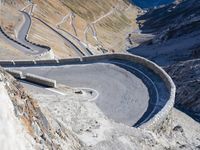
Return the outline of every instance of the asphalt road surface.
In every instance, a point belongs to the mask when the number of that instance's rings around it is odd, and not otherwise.
[[[42,53],[41,54],[47,51],[48,51],[48,49],[43,47],[39,46],[27,41],[26,38],[26,37],[28,34],[31,24],[31,18],[28,13],[21,11],[21,12],[23,16],[23,20],[21,25],[18,31],[17,36],[17,41],[18,41],[23,44],[31,48],[34,52],[38,53]]]
[[[121,60],[116,60],[107,60],[106,61],[87,64],[61,65],[62,66],[49,66],[27,67],[18,67],[14,69],[20,70],[26,73],[31,73],[45,77],[57,80],[58,83],[66,84],[67,86],[85,88],[90,88],[98,91],[99,95],[95,101],[97,105],[104,113],[107,117],[114,120],[114,121],[124,123],[130,126],[138,126],[147,121],[155,115],[165,104],[168,99],[169,94],[164,82],[160,78],[160,77],[147,68],[143,66],[129,62]]]
[[[27,37],[31,24],[31,19],[29,15],[25,12],[22,12],[23,16],[23,20],[20,26],[20,27],[17,32],[16,39],[16,40],[7,35],[3,30],[0,30],[0,38],[7,42],[8,44],[25,53],[28,54],[36,55],[41,54],[50,50],[51,49],[45,46],[39,46],[35,44],[31,43],[26,40],[26,35]]]

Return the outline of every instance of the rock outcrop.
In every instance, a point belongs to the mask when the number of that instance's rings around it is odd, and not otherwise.
[[[0,72],[2,80],[1,82],[4,86],[3,89],[6,89],[7,93],[8,101],[10,101],[10,108],[2,108],[5,109],[10,109],[11,113],[16,114],[8,116],[7,121],[15,119],[20,127],[24,129],[24,133],[22,135],[26,141],[27,145],[21,144],[21,149],[68,149],[75,150],[80,149],[81,145],[80,142],[75,135],[72,134],[67,128],[63,126],[61,122],[59,122],[55,119],[52,118],[50,112],[43,112],[38,104],[39,103],[29,95],[27,93],[21,84],[20,84],[10,75],[1,69]],[[22,143],[23,139],[15,139],[11,145],[18,141]],[[5,150],[11,149],[13,148],[9,148],[9,145],[5,145]],[[9,122],[11,126],[14,126],[13,122]],[[17,136],[19,134],[13,133],[13,136]],[[17,130],[17,127],[13,127],[13,128]],[[5,142],[7,140],[4,138]],[[26,146],[29,145],[29,148]],[[3,100],[1,96],[2,101]],[[8,130],[9,132],[9,127]]]
[[[171,76],[176,84],[177,88],[176,107],[185,112],[191,116],[195,119],[199,121],[200,119],[199,113],[200,113],[199,105],[200,101],[199,90],[199,71],[200,62],[198,59],[200,55],[200,42],[199,44],[200,36],[200,1],[196,0],[185,0],[156,9],[151,9],[145,14],[137,18],[141,28],[141,34],[154,34],[149,41],[149,38],[139,46],[135,48],[129,50],[130,52],[147,58],[151,60],[164,67]]]
[[[188,61],[182,62],[168,67],[166,69],[169,74],[173,79],[177,87],[176,102],[176,106],[184,111],[187,111],[188,114],[193,117],[197,120],[200,121],[200,115],[199,117],[200,107],[200,64],[200,60],[199,59],[196,59]]]

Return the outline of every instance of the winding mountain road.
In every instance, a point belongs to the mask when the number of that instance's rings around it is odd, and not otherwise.
[[[25,45],[31,48],[32,50],[41,54],[45,52],[47,52],[51,49],[49,47],[45,46],[43,46],[32,43],[29,41],[27,39],[28,34],[32,23],[30,15],[28,13],[21,11],[21,12],[23,16],[23,21],[21,23],[19,30],[18,29],[16,37],[17,41],[18,41],[24,45]]]
[[[23,19],[22,23],[21,23],[19,28],[16,33],[16,40],[12,38],[5,33],[1,27],[0,30],[0,38],[1,38],[7,42],[7,43],[16,48],[27,54],[36,55],[42,54],[49,51],[50,49],[51,48],[43,45],[36,44],[28,41],[27,38],[28,33],[31,25],[31,19],[27,12],[21,12],[23,15]]]
[[[21,43],[8,36],[3,30],[0,26],[0,38],[2,39],[10,45],[23,52],[27,54],[33,54],[31,55],[35,54],[34,51],[31,50],[31,48],[25,45],[24,45]]]
[[[30,73],[49,78],[54,79],[59,83],[67,85],[67,86],[85,88],[89,88],[93,89],[99,93],[99,95],[95,101],[98,107],[103,111],[105,115],[114,120],[118,122],[124,123],[130,126],[139,126],[153,117],[157,113],[159,112],[166,103],[169,97],[169,93],[165,84],[158,75],[142,65],[131,62],[118,59],[106,59],[102,61],[90,62],[85,64],[61,65],[55,66],[19,67],[13,68],[21,71],[24,73]]]
[[[51,30],[63,39],[66,43],[68,45],[76,52],[79,57],[88,56],[88,55],[92,55],[91,51],[86,48],[83,45],[80,41],[81,40],[79,40],[70,34],[68,32],[68,36],[69,35],[75,40],[79,43],[80,46],[84,48],[83,52],[81,49],[80,49],[71,41],[62,34],[55,29],[39,18],[34,16],[32,17],[34,18],[41,22],[42,23]]]
[[[98,96],[93,100],[96,104],[108,118],[118,122],[137,127],[148,121],[156,115],[166,104],[170,97],[170,90],[167,88],[166,83],[157,73],[147,67],[147,66],[151,64],[150,62],[146,61],[141,58],[137,58],[141,61],[145,61],[148,65],[143,65],[130,60],[120,58],[133,57],[129,55],[121,54],[123,56],[115,58],[111,57],[106,57],[103,59],[92,59],[88,61],[83,61],[85,54],[72,42],[52,27],[39,18],[34,17],[63,38],[79,55],[81,61],[74,64],[52,64],[47,61],[42,65],[35,65],[30,61],[27,66],[24,61],[20,61],[20,65],[15,65],[11,67],[7,66],[9,68],[22,71],[24,73],[30,73],[56,80],[58,83],[73,87],[88,88],[98,92]],[[31,22],[30,16],[26,13],[22,12],[24,20],[22,23],[17,35],[17,41],[9,38],[4,32],[0,32],[0,37],[2,37],[9,42],[12,46],[15,46],[21,50],[30,53],[42,53],[48,49],[44,46],[39,46],[28,41],[27,41],[26,37],[30,28]],[[1,63],[5,65],[5,62]],[[92,58],[91,56],[87,58]],[[100,57],[92,57],[96,58]]]
[[[50,49],[50,47],[42,45],[41,45],[28,41],[27,37],[32,23],[31,16],[27,13],[23,11],[19,11],[22,13],[23,17],[23,19],[19,27],[16,32],[16,40],[15,40],[7,35],[1,28],[0,33],[0,37],[6,41],[8,43],[14,47],[15,47],[25,53],[34,55],[38,54],[42,54],[49,51]],[[82,50],[80,49],[71,41],[55,29],[40,19],[36,17],[33,17],[42,23],[51,30],[61,37],[66,43],[68,45],[81,57],[86,56],[93,55],[91,51],[83,45],[79,39],[73,36],[69,33],[67,34],[71,37],[76,41],[77,41],[82,48]]]

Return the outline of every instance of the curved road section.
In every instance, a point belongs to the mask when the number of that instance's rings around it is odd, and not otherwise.
[[[25,12],[21,11],[22,15],[23,15],[23,19],[22,24],[21,24],[19,29],[17,33],[17,41],[18,41],[23,44],[31,48],[31,50],[32,50],[37,53],[40,53],[41,54],[46,52],[50,50],[50,47],[49,47],[42,45],[36,44],[28,41],[27,38],[29,30],[31,26],[31,18],[29,14]]]
[[[4,39],[7,43],[16,48],[24,52],[25,53],[35,55],[42,54],[46,52],[50,51],[51,48],[47,46],[36,44],[28,41],[27,38],[28,33],[31,25],[31,19],[29,15],[25,12],[22,12],[23,16],[23,21],[21,25],[20,26],[19,30],[17,31],[17,35],[16,40],[7,35],[2,28],[1,26],[0,29],[0,38]]]
[[[28,41],[27,37],[32,23],[31,16],[27,13],[23,11],[19,11],[21,12],[23,16],[23,20],[20,25],[19,27],[20,28],[16,30],[16,40],[15,40],[7,35],[0,26],[0,37],[6,41],[6,42],[20,50],[28,54],[33,54],[37,55],[38,54],[42,54],[47,52],[50,51],[51,48],[50,47],[38,44]],[[82,44],[80,40],[68,32],[66,32],[68,35],[76,41],[78,42],[78,43],[82,48],[82,50],[77,47],[74,43],[67,38],[52,27],[45,22],[40,19],[36,17],[34,17],[34,18],[43,23],[43,24],[54,32],[62,38],[66,43],[68,45],[81,57],[86,56],[93,55],[91,51]]]
[[[41,22],[42,23],[51,30],[63,39],[67,45],[73,49],[77,54],[78,55],[81,57],[86,56],[93,55],[91,51],[83,45],[79,39],[68,32],[66,32],[70,37],[71,35],[71,39],[72,38],[76,41],[77,41],[80,46],[82,47],[83,51],[76,46],[76,44],[75,44],[61,33],[59,32],[44,21],[37,17],[33,16],[33,18],[34,18]]]
[[[0,28],[0,38],[1,38],[5,41],[10,45],[14,47],[19,50],[20,50],[25,53],[30,54],[34,54],[34,53],[31,49],[31,48],[13,39],[5,33],[1,27]]]
[[[83,62],[79,62],[68,64],[47,64],[36,66],[38,65],[19,65],[13,68],[21,71],[24,73],[30,73],[56,80],[59,83],[74,87],[89,88],[93,89],[98,92],[99,95],[94,101],[97,105],[107,117],[117,122],[120,122],[128,125],[137,127],[142,125],[150,120],[163,109],[168,102],[171,97],[171,92],[166,82],[162,79],[160,75],[148,67],[137,62],[127,60],[122,58],[116,57],[105,57],[105,56],[100,59],[98,57],[100,56],[95,56],[91,57],[83,58]],[[172,100],[174,97],[174,93],[172,93]],[[131,54],[127,56],[132,57]]]

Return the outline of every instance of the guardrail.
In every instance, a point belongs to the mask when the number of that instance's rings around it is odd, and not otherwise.
[[[47,65],[52,66],[57,65],[74,64],[81,63],[81,59],[79,58],[71,58],[67,59],[57,59],[41,60],[0,60],[0,65],[3,67],[21,67],[25,66],[23,67],[34,66],[45,66]]]
[[[149,120],[140,126],[140,128],[144,128],[153,129],[158,128],[163,122],[166,118],[173,107],[175,99],[175,95],[176,89],[175,85],[169,75],[160,67],[156,64],[142,57],[134,55],[126,54],[122,54],[118,53],[120,54],[108,54],[92,56],[79,58],[64,59],[56,60],[50,60],[30,61],[0,61],[0,65],[4,67],[12,67],[31,66],[56,65],[75,64],[87,63],[96,62],[100,61],[100,60],[117,59],[125,60],[140,64],[150,69],[158,75],[159,75],[161,79],[165,82],[167,89],[168,87],[169,95],[170,95],[164,107],[155,115]]]

